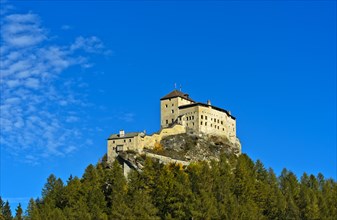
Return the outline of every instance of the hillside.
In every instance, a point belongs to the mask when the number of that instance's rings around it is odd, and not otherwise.
[[[148,157],[144,159],[144,163],[141,172],[131,171],[126,180],[121,167],[116,161],[112,164],[106,163],[106,157],[96,165],[88,165],[82,177],[71,177],[65,182],[51,174],[42,190],[42,197],[37,199],[31,199],[26,214],[26,219],[46,219],[50,220],[75,219],[199,219],[334,219],[337,214],[337,183],[331,179],[325,179],[321,173],[316,176],[304,173],[299,180],[291,171],[284,169],[278,178],[272,169],[266,169],[260,161],[253,162],[247,155],[243,154],[237,157],[232,154],[222,153],[217,160],[193,162],[185,168],[178,164],[161,164]],[[8,214],[8,208],[1,202],[2,219],[12,219]],[[168,148],[171,139],[163,140],[164,148]]]
[[[117,159],[119,159],[121,163],[137,170],[141,170],[144,165],[145,159],[147,157],[156,158],[161,163],[180,163],[186,166],[192,162],[204,161],[219,160],[221,154],[232,155],[238,156],[241,151],[241,145],[239,141],[232,143],[225,137],[210,135],[198,135],[187,133],[182,134],[166,136],[158,143],[156,143],[154,148],[147,149],[147,148],[140,152],[133,151],[129,150],[129,151],[120,152]]]

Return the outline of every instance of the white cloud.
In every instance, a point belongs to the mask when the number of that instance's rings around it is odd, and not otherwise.
[[[134,121],[134,118],[135,114],[131,113],[121,113],[118,117],[118,119],[126,122],[130,122]]]
[[[82,82],[77,82],[77,79],[70,79],[68,83],[62,83],[62,73],[71,66],[79,66],[86,69],[89,65],[87,54],[92,53],[107,54],[103,44],[97,37],[86,38],[82,36],[75,39],[73,43],[66,45],[59,45],[51,40],[41,23],[39,16],[33,13],[9,15],[2,11],[3,18],[1,22],[0,75],[1,96],[0,101],[0,125],[1,129],[0,140],[1,147],[17,159],[22,159],[26,162],[35,165],[42,159],[58,156],[63,156],[78,149],[84,127],[77,124],[83,118],[81,113],[68,110],[85,106],[81,95],[75,93],[73,88]]]
[[[96,37],[85,38],[81,36],[79,37],[77,37],[75,41],[70,47],[70,48],[72,51],[82,49],[88,52],[96,52],[103,48],[105,48],[104,47],[101,41]]]
[[[46,39],[45,31],[41,28],[40,24],[40,20],[38,16],[34,14],[11,14],[13,15],[8,15],[4,18],[4,22],[2,26],[2,40],[10,46],[20,47],[31,46],[37,44]]]

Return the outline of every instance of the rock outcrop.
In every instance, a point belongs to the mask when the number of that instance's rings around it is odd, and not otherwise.
[[[241,153],[241,145],[238,139],[236,143],[230,142],[226,137],[206,135],[199,136],[192,134],[185,133],[183,134],[173,135],[165,137],[158,143],[157,143],[153,149],[146,149],[142,152],[128,151],[121,152],[118,157],[124,161],[124,166],[128,166],[133,169],[141,170],[146,157],[150,157],[158,160],[162,163],[179,163],[183,165],[188,165],[190,162],[206,160],[206,161],[213,160],[218,160],[222,153],[238,155]]]

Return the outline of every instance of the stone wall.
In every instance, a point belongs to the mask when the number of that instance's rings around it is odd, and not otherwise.
[[[178,117],[180,115],[179,110],[179,106],[185,105],[193,103],[193,102],[180,97],[176,97],[169,99],[161,100],[160,104],[161,122],[161,128],[165,128],[170,126]]]
[[[118,154],[117,150],[118,150],[119,146],[122,148],[121,151],[132,150],[137,152],[141,152],[144,148],[145,147],[149,149],[153,149],[155,145],[155,143],[160,143],[161,139],[164,137],[171,135],[175,135],[183,133],[186,133],[186,130],[184,126],[177,124],[169,128],[164,128],[160,130],[160,132],[150,135],[142,136],[141,133],[137,136],[135,136],[131,138],[121,138],[112,140],[108,140],[107,147],[107,152],[108,162],[112,162]]]
[[[151,149],[155,146],[155,143],[160,143],[160,142],[162,138],[170,135],[174,135],[184,133],[186,133],[186,130],[184,126],[177,124],[170,128],[163,128],[159,133],[155,133],[149,136],[145,136],[141,141],[142,141],[142,149],[145,147]]]
[[[210,134],[222,136],[226,136],[232,142],[236,142],[236,124],[234,119],[230,117],[224,112],[213,109],[210,105],[209,107],[201,106],[192,106],[192,107],[180,109],[179,113],[184,115],[182,118],[181,124],[187,128],[187,130],[191,130],[192,132]]]
[[[142,141],[140,140],[142,139],[141,135],[142,133],[139,134],[139,135],[132,137],[124,137],[126,138],[120,137],[122,138],[112,140],[108,140],[107,145],[107,152],[108,160],[111,161],[117,156],[117,152],[120,151],[125,151],[129,150],[138,151],[143,148],[141,148]]]
[[[181,160],[179,160],[168,157],[160,155],[147,152],[145,152],[145,155],[150,157],[158,159],[165,164],[172,163],[181,164],[185,166],[187,166],[191,163],[190,162]]]

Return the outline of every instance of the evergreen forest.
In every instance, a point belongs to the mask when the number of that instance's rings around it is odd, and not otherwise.
[[[68,180],[64,182],[53,174],[49,176],[42,190],[41,198],[30,199],[27,210],[23,211],[20,204],[12,213],[9,203],[1,199],[1,220],[21,219],[38,220],[95,220],[128,219],[222,219],[226,220],[245,219],[337,219],[337,185],[335,180],[325,178],[320,172],[317,176],[305,174],[298,178],[292,171],[284,169],[278,177],[271,168],[266,169],[260,160],[253,162],[247,155],[243,154],[238,157],[223,154],[218,161],[204,161],[192,163],[186,168],[178,164],[163,164],[146,157],[142,172],[131,171],[125,179],[122,168],[116,160],[113,164],[106,163],[106,155],[97,165],[89,165],[81,178],[70,176]]]

